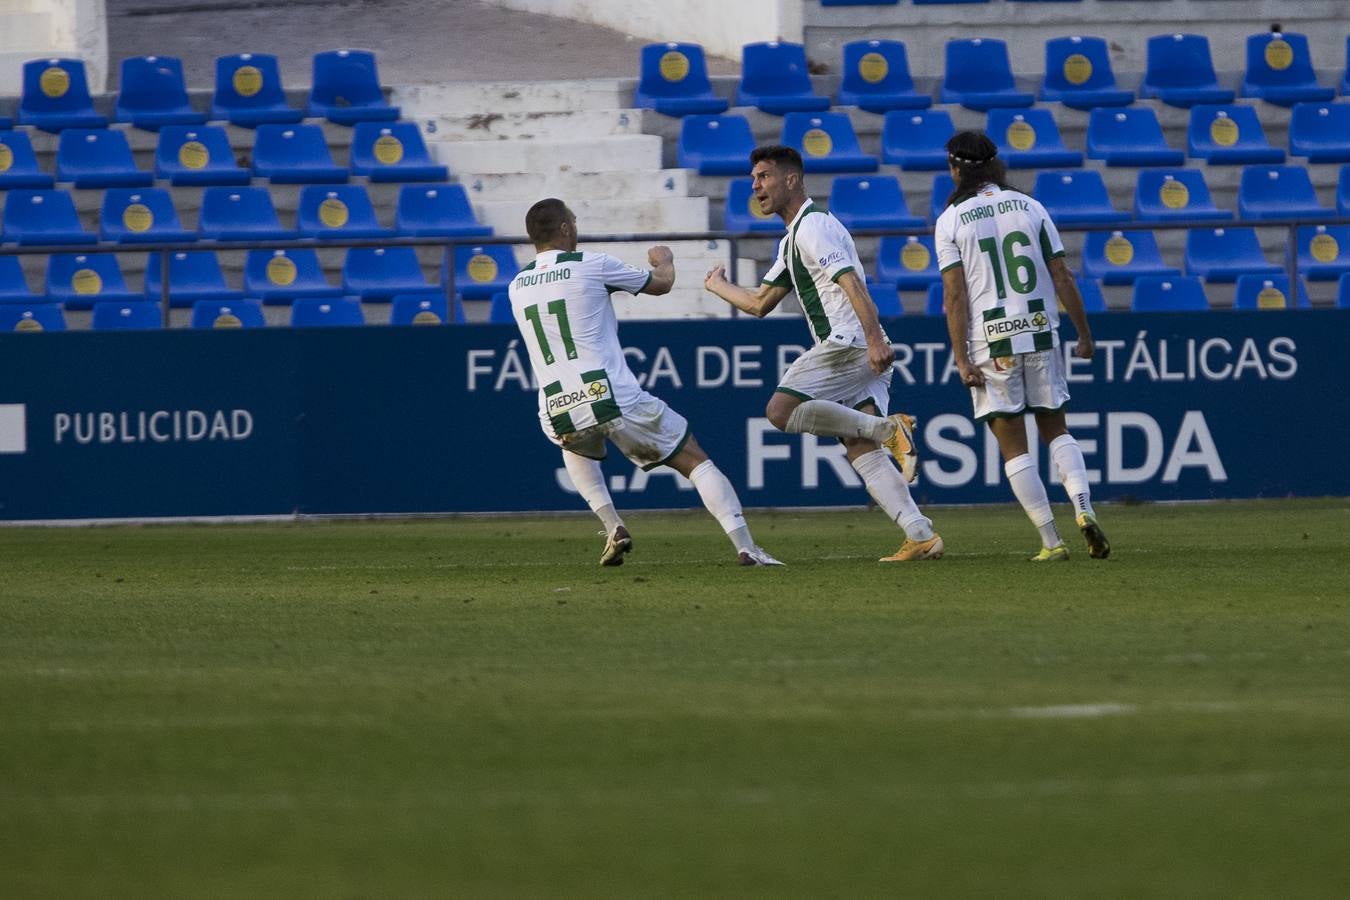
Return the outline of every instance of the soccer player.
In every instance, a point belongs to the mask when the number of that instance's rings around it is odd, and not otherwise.
[[[945,544],[911,498],[907,483],[918,473],[912,430],[914,418],[901,413],[887,416],[894,352],[863,279],[863,270],[850,234],[838,220],[806,196],[802,158],[794,148],[766,145],[751,153],[753,191],[764,213],[779,215],[787,227],[775,262],[755,292],[730,283],[722,266],[713,267],[704,279],[707,289],[746,313],[763,318],[794,288],[807,317],[815,345],[793,362],[768,402],[765,415],[779,431],[839,438],[849,461],[880,508],[907,535],[900,549],[880,562],[898,562],[941,558]],[[902,465],[903,477],[887,455],[887,451]]]
[[[740,566],[783,566],[753,541],[734,487],[700,447],[684,418],[661,400],[641,389],[625,359],[610,298],[610,290],[663,295],[670,291],[675,279],[673,254],[667,246],[653,246],[647,252],[652,271],[631,267],[604,253],[578,252],[577,218],[563,201],[551,198],[536,202],[526,214],[526,230],[538,253],[509,284],[509,299],[539,385],[539,420],[546,437],[561,448],[564,465],[574,485],[603,524],[607,538],[600,562],[605,566],[620,566],[634,543],[609,494],[599,460],[605,458],[608,439],[631,461],[647,470],[666,464],[688,478],[734,545]]]
[[[935,245],[942,276],[949,335],[962,382],[970,388],[976,420],[985,421],[997,439],[1013,492],[1041,536],[1042,549],[1030,559],[1039,562],[1066,560],[1069,554],[1058,532],[1044,484],[1028,452],[1024,413],[1031,411],[1068,494],[1092,558],[1107,558],[1111,548],[1091,505],[1088,477],[1081,449],[1066,427],[1065,409],[1069,396],[1058,332],[1058,307],[1061,303],[1079,333],[1074,356],[1091,360],[1095,347],[1078,288],[1065,259],[1058,230],[1038,201],[1010,187],[995,145],[984,133],[968,131],[954,135],[945,146],[955,188],[935,226]]]

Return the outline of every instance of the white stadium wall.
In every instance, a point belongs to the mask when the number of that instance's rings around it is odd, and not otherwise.
[[[0,95],[19,95],[22,84],[22,64],[29,59],[48,57],[76,57],[84,60],[91,92],[99,93],[106,89],[108,69],[108,48],[105,0],[44,0],[40,4],[28,0],[0,0],[0,56]]]
[[[803,7],[802,0],[666,0],[485,0],[492,5],[578,20],[608,27],[647,41],[687,41],[699,43],[711,54],[738,60],[744,44],[773,39],[801,42],[803,38]]]

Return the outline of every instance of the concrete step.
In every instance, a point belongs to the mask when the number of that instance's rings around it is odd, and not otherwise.
[[[568,203],[577,216],[580,229],[587,232],[609,234],[706,231],[708,227],[708,200],[702,197],[671,197],[639,200],[609,200],[593,201],[583,198],[574,199]],[[497,200],[485,199],[474,204],[481,222],[493,227],[499,235],[523,235],[525,216],[534,200]]]
[[[488,141],[511,140],[575,140],[579,135],[598,136],[643,133],[643,117],[630,110],[620,109],[461,114],[456,112],[420,117],[420,123],[427,140]]]
[[[661,168],[662,140],[656,135],[635,134],[610,136],[589,140],[563,141],[503,141],[431,142],[430,149],[437,161],[450,167],[452,174],[467,172],[481,174],[545,173],[564,172],[606,172],[632,170],[653,170]]]
[[[432,118],[452,111],[456,115],[526,113],[556,113],[589,110],[613,110],[631,107],[634,79],[589,79],[543,82],[470,82],[400,86],[393,89],[390,103],[401,106],[404,118]]]
[[[490,198],[494,200],[528,200],[532,202],[551,196],[566,200],[583,197],[595,201],[601,200],[681,197],[689,194],[689,169],[646,169],[628,171],[533,173],[503,174],[455,173],[468,192],[471,200]]]

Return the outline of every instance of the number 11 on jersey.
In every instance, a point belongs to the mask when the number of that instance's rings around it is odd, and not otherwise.
[[[557,322],[558,331],[567,359],[577,359],[577,354],[566,310],[565,300],[560,298],[546,303],[547,314],[552,315]],[[545,364],[554,364],[555,357],[549,343],[540,312],[539,304],[532,304],[524,309],[525,316],[532,326]]]

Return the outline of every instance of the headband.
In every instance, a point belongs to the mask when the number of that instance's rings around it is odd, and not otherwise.
[[[972,167],[982,165],[991,161],[997,157],[997,151],[995,148],[994,152],[987,156],[978,158],[972,158],[959,156],[953,153],[948,153],[948,159],[954,164],[961,167]]]

